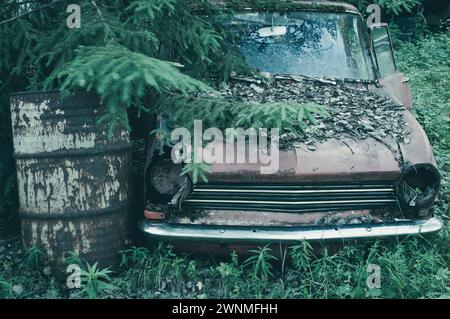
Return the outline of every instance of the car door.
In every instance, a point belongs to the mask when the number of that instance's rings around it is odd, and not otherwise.
[[[391,98],[395,101],[409,109],[412,109],[412,96],[408,81],[404,74],[398,71],[396,63],[391,38],[387,24],[380,24],[371,29],[372,48],[379,73],[379,83]]]

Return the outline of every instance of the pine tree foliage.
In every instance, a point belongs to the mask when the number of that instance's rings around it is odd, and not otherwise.
[[[111,112],[100,120],[110,122],[110,131],[118,121],[123,126],[129,128],[126,109],[130,107],[154,112],[153,96],[163,93],[185,94],[191,90],[211,90],[210,86],[203,83],[214,77],[219,82],[238,67],[246,65],[231,43],[224,44],[227,33],[211,20],[221,12],[207,1],[161,0],[81,0],[76,2],[80,6],[81,28],[68,29],[66,22],[69,14],[66,10],[68,5],[74,2],[69,0],[3,0],[0,7],[0,176],[6,182],[0,184],[0,214],[13,211],[16,201],[9,195],[16,192],[14,188],[11,128],[9,109],[9,93],[19,91],[49,89],[64,89],[65,93],[79,89],[97,91]],[[197,15],[199,9],[206,14]]]
[[[191,176],[192,177],[192,181],[195,185],[200,180],[206,183],[208,182],[207,175],[211,173],[212,172],[210,164],[206,163],[199,163],[191,162],[193,163],[188,163],[184,165],[181,174],[182,176],[187,175]]]
[[[0,24],[0,68],[3,73],[25,79],[24,89],[61,89],[67,92],[80,89],[96,91],[111,111],[108,117],[113,128],[117,122],[129,128],[126,107],[136,107],[141,110],[150,109],[152,105],[145,105],[144,98],[152,94],[171,91],[181,95],[193,90],[211,90],[210,86],[198,81],[212,78],[212,73],[218,74],[244,64],[241,57],[223,52],[224,31],[212,22],[212,17],[221,13],[206,1],[154,0],[119,1],[83,0],[79,2],[81,15],[81,28],[68,29],[65,23],[68,15],[66,9],[70,1],[29,1],[21,6],[18,1],[8,1],[3,20],[13,19],[9,22]],[[231,61],[231,67],[223,65]],[[224,53],[229,58],[223,59]]]
[[[358,7],[361,13],[366,14],[367,7],[371,4],[375,4],[379,5],[383,12],[393,16],[397,16],[403,13],[411,13],[414,9],[419,8],[422,2],[421,0],[349,0],[347,1]]]
[[[170,117],[172,126],[177,127],[185,127],[189,129],[193,128],[194,120],[201,119],[204,127],[217,127],[223,130],[230,128],[242,128],[246,129],[252,127],[257,129],[262,128],[277,128],[285,132],[295,133],[306,128],[310,124],[318,124],[318,119],[323,119],[329,116],[325,106],[314,103],[299,103],[295,101],[288,101],[261,103],[239,102],[227,100],[216,93],[211,93],[208,95],[190,96],[188,97],[176,95],[170,96],[163,96],[158,103],[159,112]],[[209,114],[205,119],[204,114]]]
[[[59,88],[63,91],[77,87],[90,91],[94,90],[98,93],[109,108],[109,112],[101,121],[108,119],[112,129],[117,122],[129,129],[126,107],[134,106],[145,111],[150,111],[142,103],[142,98],[152,89],[160,93],[164,91],[176,91],[182,94],[186,94],[190,91],[207,91],[213,89],[201,82],[181,73],[178,69],[183,66],[177,63],[164,61],[139,53],[134,52],[122,46],[115,44],[109,44],[103,47],[82,47],[76,50],[76,58],[55,72],[58,78],[63,80]],[[50,81],[54,78],[50,77]]]

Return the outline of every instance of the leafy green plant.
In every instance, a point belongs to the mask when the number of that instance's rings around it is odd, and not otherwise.
[[[135,294],[137,291],[140,296],[151,296],[156,292],[158,293],[167,291],[171,291],[179,297],[186,293],[187,283],[190,282],[190,287],[192,288],[197,276],[197,263],[193,260],[188,260],[184,257],[173,253],[172,246],[161,243],[158,246],[151,249],[140,247],[133,247],[121,252],[122,258],[121,266],[125,271],[122,276],[121,287],[129,294]]]
[[[378,2],[377,3],[389,13],[391,13],[395,15],[399,15],[401,13],[405,12],[410,13],[416,7],[422,4],[420,0],[378,0]]]
[[[329,115],[325,106],[314,103],[299,103],[295,101],[291,101],[260,103],[247,103],[228,100],[214,94],[209,96],[203,95],[196,97],[183,97],[181,96],[161,98],[158,102],[158,110],[163,113],[171,115],[172,127],[185,127],[192,130],[195,119],[202,119],[204,126],[225,129],[240,127],[245,129],[250,128],[277,128],[285,132],[290,132],[294,133],[304,129],[309,125],[314,125],[318,124],[320,119],[326,119]]]
[[[12,289],[12,285],[1,277],[1,274],[0,277],[0,299],[3,299],[10,298],[13,296]]]
[[[109,108],[109,113],[100,118],[99,122],[109,121],[111,131],[118,122],[125,127],[130,129],[126,111],[126,107],[134,105],[147,111],[138,101],[143,97],[148,89],[153,89],[157,91],[165,91],[170,90],[179,91],[183,94],[195,90],[213,90],[211,88],[199,81],[182,74],[178,69],[183,66],[176,63],[162,61],[130,50],[115,44],[109,44],[104,47],[82,47],[78,49],[76,58],[56,72],[56,76],[63,80],[60,87],[62,91],[74,87],[79,87],[89,91],[94,89],[101,96]],[[106,75],[99,78],[99,74]]]
[[[91,299],[98,298],[99,294],[100,293],[105,290],[110,290],[114,288],[109,282],[111,281],[111,277],[109,275],[113,272],[108,269],[110,268],[100,269],[98,267],[98,261],[91,266],[88,262],[86,265],[86,269],[81,268],[81,292]]]
[[[186,163],[183,167],[181,174],[182,175],[186,175],[190,174],[192,178],[193,183],[196,184],[199,180],[200,178],[203,182],[207,183],[208,182],[207,175],[208,174],[212,172],[210,165],[210,164],[201,162],[203,163]]]
[[[214,271],[218,273],[220,278],[220,290],[223,291],[223,297],[228,298],[236,297],[239,293],[241,288],[239,284],[240,284],[241,276],[243,272],[239,266],[237,253],[233,252],[231,255],[231,262],[227,263],[224,262],[220,262],[219,265],[214,268]]]
[[[44,264],[46,259],[46,256],[44,251],[41,247],[34,245],[27,249],[25,254],[24,259],[21,265],[27,269],[34,270],[41,268]]]
[[[273,267],[271,262],[278,260],[275,256],[271,255],[272,250],[269,246],[268,243],[265,247],[259,247],[256,249],[248,251],[254,255],[245,260],[243,266],[246,268],[250,268],[252,272],[252,277],[263,279],[261,280],[266,280],[273,275],[271,271]]]
[[[298,128],[302,130],[306,128],[307,124],[318,124],[317,117],[325,118],[329,115],[324,106],[314,103],[300,103],[293,101],[287,101],[283,102],[274,102],[255,104],[237,104],[233,110],[236,120],[234,125],[238,127],[271,128],[276,128],[290,132],[296,132]]]
[[[186,278],[189,278],[188,271],[191,272],[193,268],[193,264],[191,264],[187,261],[186,257],[177,255],[173,250],[173,246],[169,245],[163,246],[161,243],[156,251],[156,263],[155,276],[156,282],[155,282],[157,289],[164,290],[169,286],[180,294],[184,287]]]
[[[311,264],[312,259],[313,255],[313,250],[309,242],[303,240],[300,244],[290,247],[290,254],[292,261],[293,264],[296,269],[300,271],[308,270],[308,268]]]
[[[31,89],[58,89],[66,94],[80,89],[97,92],[110,112],[99,120],[108,124],[110,133],[118,125],[130,128],[126,108],[132,107],[144,112],[155,111],[145,105],[153,105],[152,100],[155,95],[169,92],[174,95],[185,95],[190,91],[212,91],[211,87],[199,79],[211,79],[214,74],[220,81],[240,65],[238,55],[231,40],[224,45],[224,40],[229,37],[228,32],[212,20],[222,12],[219,8],[205,1],[158,0],[154,1],[136,0],[131,2],[96,0],[83,0],[79,3],[83,22],[82,28],[68,31],[64,22],[67,17],[65,3],[60,1],[44,5],[37,1],[28,1],[26,6],[20,6],[14,1],[6,1],[0,17],[0,72],[7,81],[1,83],[1,88],[20,90]],[[0,108],[7,110],[8,99],[6,90],[0,101],[6,105]],[[196,14],[201,9],[206,15]]]
[[[440,199],[437,204],[443,218],[449,221],[449,210],[448,206],[450,201],[449,189],[450,181],[450,156],[448,150],[450,147],[450,138],[448,133],[450,130],[450,123],[449,118],[450,106],[448,102],[450,99],[450,90],[446,89],[449,85],[448,74],[450,71],[450,65],[447,58],[450,53],[450,48],[448,44],[450,40],[450,32],[424,37],[419,43],[404,43],[397,53],[398,67],[403,71],[410,80],[414,101],[413,111],[418,121],[422,124],[431,143],[435,154],[442,177],[442,190],[440,193]]]
[[[72,264],[81,265],[81,260],[78,252],[74,250],[75,251],[70,251],[68,252],[66,257],[65,258],[65,263],[68,265]]]
[[[120,267],[125,270],[122,282],[126,292],[130,294],[137,291],[142,290],[144,291],[150,288],[153,288],[155,279],[156,257],[147,248],[141,247],[132,247],[128,249],[120,252],[121,258],[121,262]]]
[[[212,94],[203,94],[199,96],[187,96],[168,94],[160,96],[156,104],[156,108],[159,113],[170,116],[171,127],[184,127],[192,131],[193,130],[194,120],[198,120],[201,119],[204,127],[211,127],[226,128],[230,121],[231,114],[229,110],[229,102],[213,92]]]
[[[421,7],[421,0],[349,0],[349,2],[358,7],[362,14],[367,14],[366,9],[371,4],[378,4],[382,8],[383,12],[392,15],[397,16],[403,13],[410,13],[416,8]]]
[[[137,265],[141,265],[149,256],[149,252],[147,248],[143,247],[138,247],[134,246],[124,251],[120,251],[121,260],[120,267],[125,267],[131,265],[129,264]]]

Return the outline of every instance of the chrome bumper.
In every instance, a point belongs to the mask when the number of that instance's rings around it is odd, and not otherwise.
[[[415,234],[428,234],[435,233],[442,229],[443,225],[443,221],[438,217],[432,217],[425,220],[417,220],[397,221],[388,223],[365,225],[354,225],[336,226],[336,228],[327,228],[318,226],[308,227],[247,227],[217,226],[187,225],[163,223],[154,223],[147,220],[142,220],[139,224],[141,231],[152,239],[174,241],[179,240],[205,242],[203,241],[224,242],[295,242],[301,240],[306,240],[310,241],[319,240],[338,240],[347,239],[351,240],[362,239],[370,239],[382,237],[403,236]]]

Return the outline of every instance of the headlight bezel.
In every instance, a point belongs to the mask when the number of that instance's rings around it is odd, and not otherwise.
[[[430,215],[441,186],[441,176],[438,170],[434,165],[427,163],[422,163],[418,164],[404,165],[402,173],[396,183],[396,191],[400,206],[402,212],[410,216],[417,217],[421,217]]]

